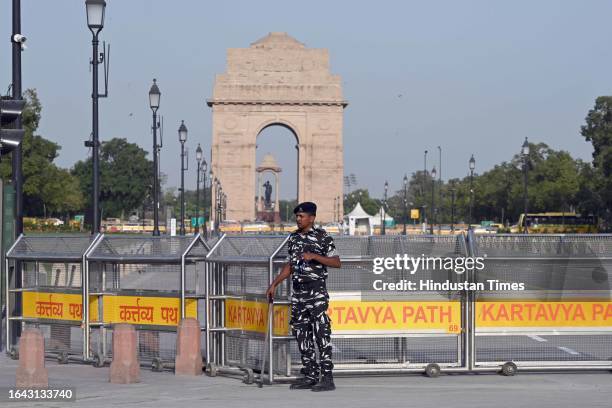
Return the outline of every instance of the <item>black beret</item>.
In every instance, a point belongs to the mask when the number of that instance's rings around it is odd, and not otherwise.
[[[316,215],[316,211],[317,207],[315,203],[311,202],[302,202],[295,207],[293,213],[296,214],[299,212],[308,213],[313,214],[311,215]]]

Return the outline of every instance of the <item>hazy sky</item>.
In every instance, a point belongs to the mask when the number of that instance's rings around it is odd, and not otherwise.
[[[380,195],[386,178],[392,190],[400,188],[403,175],[423,168],[423,150],[429,149],[428,167],[438,163],[437,145],[443,146],[443,178],[465,176],[470,153],[475,155],[479,173],[517,153],[526,135],[532,142],[544,142],[590,162],[592,150],[578,132],[596,96],[610,93],[612,82],[612,1],[394,1],[286,1],[107,0],[106,22],[101,38],[111,43],[109,99],[100,100],[101,140],[122,136],[151,152],[149,88],[155,76],[162,93],[160,113],[165,117],[165,136],[161,170],[169,176],[168,185],[178,185],[180,165],[177,129],[182,118],[187,123],[192,156],[199,141],[208,155],[211,139],[211,113],[204,101],[211,96],[214,74],[224,72],[227,47],[245,47],[272,31],[285,31],[311,48],[329,48],[332,72],[342,76],[344,95],[350,104],[345,111],[344,143],[345,173],[355,173],[360,186],[369,188],[374,195]],[[39,133],[63,146],[57,163],[68,168],[89,153],[82,143],[91,133],[91,78],[87,67],[91,52],[91,36],[86,26],[84,0],[22,0],[22,25],[28,48],[23,55],[23,88],[36,88],[44,108]],[[259,137],[258,158],[270,150],[284,169],[281,196],[295,197],[295,144],[280,127]],[[0,1],[0,88],[3,94],[10,83],[10,0]],[[187,177],[189,186],[196,186],[193,165]]]

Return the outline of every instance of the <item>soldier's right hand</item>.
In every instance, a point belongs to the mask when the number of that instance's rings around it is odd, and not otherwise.
[[[274,296],[275,288],[272,284],[267,290],[266,293],[266,297],[269,303],[270,302],[272,301]]]

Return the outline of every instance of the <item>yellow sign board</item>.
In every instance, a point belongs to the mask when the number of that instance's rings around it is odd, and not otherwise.
[[[228,328],[238,329],[262,333],[266,332],[268,321],[268,304],[263,302],[230,299],[226,301],[225,314],[225,323]],[[285,335],[289,334],[289,314],[290,316],[289,306],[285,305],[274,305],[274,335]]]
[[[532,301],[518,300],[500,302],[484,301],[476,303],[476,324],[480,329],[485,327],[492,328],[567,327],[596,327],[600,328],[605,327],[612,328],[612,302],[600,301]]]
[[[410,218],[413,219],[418,219],[420,218],[419,209],[411,209],[410,212]]]
[[[149,325],[178,326],[180,311],[180,299],[167,297],[112,296],[102,296],[103,323],[127,323]],[[23,292],[23,316],[29,318],[82,321],[82,295],[38,292]],[[99,321],[98,296],[90,296],[90,321]],[[197,299],[186,299],[186,317],[192,317],[197,318]]]
[[[438,331],[450,333],[459,333],[461,329],[461,306],[459,302],[364,302],[357,300],[348,301],[331,301],[328,310],[328,314],[331,320],[333,333],[340,334],[347,334],[369,332],[392,332],[397,333],[422,331]],[[267,322],[267,306],[264,302],[232,300],[227,300],[225,314],[227,327],[257,332],[265,333]],[[275,335],[285,335],[289,333],[289,320],[290,314],[289,307],[284,305],[276,305],[274,311],[274,319]]]
[[[105,323],[127,323],[147,325],[151,325],[174,326],[178,325],[180,314],[180,299],[172,297],[109,296],[103,296],[103,315]],[[185,309],[186,317],[190,317],[197,318],[197,299],[186,299],[185,304]]]
[[[82,321],[82,295],[78,294],[46,293],[44,292],[23,292],[22,296],[23,316],[29,318],[49,319],[75,321]],[[98,319],[98,310],[96,297],[90,296],[89,314],[92,321]]]
[[[452,333],[461,333],[461,302],[429,302],[425,301],[413,302],[394,301],[388,302],[366,302],[355,300],[348,301],[331,301],[328,310],[332,323],[332,332],[337,333],[378,332],[382,333],[386,332],[401,333],[433,331]]]

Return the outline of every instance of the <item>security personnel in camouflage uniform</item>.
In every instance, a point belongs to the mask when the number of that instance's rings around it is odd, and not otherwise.
[[[287,244],[288,252],[287,263],[266,292],[269,298],[273,297],[275,289],[282,281],[292,275],[293,290],[291,312],[291,322],[293,333],[296,338],[303,365],[302,372],[305,376],[297,382],[291,385],[291,389],[310,389],[314,391],[326,391],[335,389],[332,374],[333,362],[332,364],[331,323],[327,313],[329,298],[326,287],[327,267],[339,268],[341,264],[333,239],[323,229],[314,227],[317,205],[309,201],[298,205],[294,210],[298,229],[290,235]],[[318,345],[320,365],[317,363],[314,342]]]

